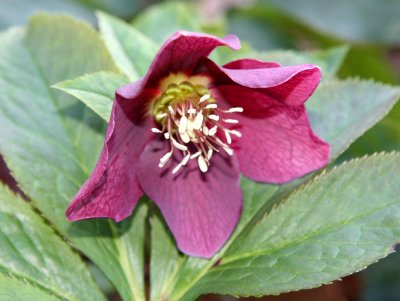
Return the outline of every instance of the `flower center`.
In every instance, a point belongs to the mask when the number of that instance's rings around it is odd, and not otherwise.
[[[172,170],[173,175],[190,161],[188,160],[197,159],[199,169],[203,172],[207,172],[210,165],[210,161],[214,153],[223,150],[231,157],[234,151],[230,146],[232,142],[232,136],[241,137],[241,133],[235,129],[231,129],[232,125],[238,124],[238,120],[234,119],[220,118],[220,115],[225,116],[226,114],[243,112],[243,109],[239,107],[231,108],[228,110],[221,110],[218,106],[215,99],[211,97],[210,91],[203,85],[194,85],[187,81],[184,81],[179,84],[171,83],[160,97],[155,100],[152,110],[153,116],[161,128],[152,128],[151,131],[155,133],[162,134],[164,139],[168,140],[170,144],[170,151],[160,158],[159,167],[163,168],[170,159],[175,151],[182,152],[182,160]]]

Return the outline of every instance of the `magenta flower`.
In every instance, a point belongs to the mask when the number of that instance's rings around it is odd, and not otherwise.
[[[242,210],[242,195],[240,187],[240,173],[253,180],[271,183],[284,183],[322,167],[329,161],[329,146],[312,132],[304,105],[319,83],[321,75],[319,68],[313,65],[282,67],[278,64],[248,59],[237,60],[220,67],[206,57],[218,46],[228,46],[235,50],[241,48],[237,36],[230,35],[222,39],[210,35],[182,31],[176,33],[162,46],[145,77],[131,84],[122,87],[117,91],[102,153],[92,174],[76,195],[65,214],[72,221],[89,218],[104,217],[119,221],[130,215],[139,198],[145,193],[158,205],[182,252],[195,256],[209,258],[217,252],[229,237],[238,221]]]

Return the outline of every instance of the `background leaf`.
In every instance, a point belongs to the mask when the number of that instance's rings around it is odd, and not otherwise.
[[[98,72],[96,73],[87,74],[72,80],[64,81],[54,85],[53,87],[73,95],[84,103],[98,115],[108,122],[111,113],[112,105],[116,89],[128,83],[129,81],[126,76],[111,72]]]
[[[101,268],[116,287],[125,300],[144,300],[143,251],[144,220],[147,210],[145,206],[136,211],[131,218],[119,224],[105,220],[94,220],[75,223],[68,222],[64,215],[66,207],[89,174],[96,161],[103,143],[105,123],[80,102],[69,96],[50,88],[53,83],[73,78],[83,74],[103,70],[118,71],[97,33],[85,24],[66,17],[41,15],[34,18],[30,24],[26,36],[19,30],[11,30],[1,35],[2,46],[0,50],[0,87],[3,92],[0,96],[0,150],[23,191],[29,196],[47,219],[51,221],[58,231]]]
[[[382,154],[348,163],[321,176],[292,195],[283,203],[266,214],[244,232],[241,236],[228,250],[225,257],[188,292],[181,290],[174,293],[170,300],[191,300],[201,293],[213,292],[237,295],[257,295],[274,294],[317,286],[361,269],[392,252],[392,246],[400,239],[400,204],[398,178],[400,173],[399,154]]]
[[[32,209],[29,204],[16,196],[0,184],[0,273],[29,283],[48,294],[64,300],[106,300],[103,296],[91,277],[89,272],[79,257],[54,232]]]

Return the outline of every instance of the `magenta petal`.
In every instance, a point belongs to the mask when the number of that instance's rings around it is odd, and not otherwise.
[[[190,74],[197,64],[199,59],[208,56],[217,46],[228,46],[231,48],[236,50],[240,48],[240,43],[238,38],[234,35],[229,35],[221,39],[211,35],[184,31],[179,31],[172,35],[164,44],[157,54],[151,65],[148,73],[146,77],[146,82],[152,83],[156,83],[161,79],[171,73],[183,72]]]
[[[228,63],[223,66],[223,68],[230,69],[258,69],[269,68],[280,67],[282,66],[278,63],[272,62],[265,62],[253,59],[240,59]]]
[[[240,127],[238,130],[242,133],[242,137],[237,140],[238,145],[235,151],[239,162],[241,172],[246,176],[254,180],[273,183],[284,183],[306,174],[322,167],[328,163],[330,150],[329,145],[314,134],[311,128],[304,105],[294,107],[283,104],[259,92],[241,86],[219,86],[218,90],[222,97],[231,103],[244,107],[244,112],[240,114],[235,114],[234,118],[239,120]]]
[[[222,247],[232,232],[239,219],[242,207],[242,197],[238,167],[235,158],[227,158],[220,154],[214,155],[209,171],[203,174],[197,166],[197,160],[192,160],[175,175],[170,172],[177,162],[172,162],[164,168],[158,168],[158,162],[162,155],[169,151],[167,142],[153,141],[145,148],[140,159],[139,168],[139,181],[142,188],[159,207],[177,242],[178,248],[183,252],[189,255],[210,258]]]
[[[138,200],[143,193],[138,183],[136,175],[137,162],[141,152],[145,144],[151,136],[150,128],[152,123],[151,119],[142,121],[138,124],[134,113],[140,105],[140,101],[130,100],[125,100],[117,96],[117,100],[114,103],[111,119],[108,128],[104,147],[96,166],[91,175],[79,191],[66,211],[66,215],[70,221],[98,217],[104,217],[113,219],[119,221],[130,215]]]
[[[215,85],[225,85],[235,83],[245,87],[257,89],[279,101],[287,104],[296,106],[302,104],[312,95],[319,83],[321,78],[321,72],[319,67],[309,64],[284,67],[272,67],[272,63],[267,63],[254,60],[246,60],[242,63],[237,61],[229,63],[223,67],[220,67],[210,60],[205,57],[202,61],[202,65],[215,80]]]

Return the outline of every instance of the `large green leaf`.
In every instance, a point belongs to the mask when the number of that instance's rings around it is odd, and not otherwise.
[[[98,265],[113,283],[125,300],[144,300],[143,263],[143,220],[146,214],[146,207],[139,208],[132,218],[118,224],[111,221],[99,220],[71,223],[66,220],[64,212],[68,204],[88,176],[98,157],[104,138],[104,132],[99,130],[105,123],[80,102],[49,87],[58,81],[74,78],[85,73],[103,70],[117,71],[100,38],[92,28],[84,24],[65,17],[40,15],[33,19],[26,34],[20,30],[11,30],[1,35],[0,62],[0,86],[2,92],[0,96],[0,150],[19,185],[44,215],[72,244]]]
[[[200,31],[200,27],[198,23],[198,16],[195,7],[193,7],[184,3],[174,2],[163,2],[165,3],[150,7],[135,18],[132,24],[139,30],[154,41],[159,44],[166,40],[173,32],[181,30],[196,31],[196,32]]]
[[[386,0],[384,3],[376,0],[354,0],[350,2],[345,0],[338,0],[334,2],[327,0],[291,0],[287,1],[273,0],[259,0],[258,2],[272,6],[281,9],[288,14],[301,20],[317,30],[337,36],[346,39],[360,41],[380,42],[392,44],[400,44],[400,25],[398,21],[398,17],[400,13],[400,6],[397,0]],[[376,16],[371,22],[371,16]]]
[[[285,202],[269,211],[243,233],[229,249],[223,259],[216,265],[208,267],[208,272],[193,285],[175,290],[169,300],[192,300],[200,294],[209,292],[239,295],[255,295],[276,294],[288,291],[314,287],[341,277],[363,268],[392,252],[392,247],[400,238],[400,188],[398,184],[400,171],[400,154],[382,154],[347,163],[322,175],[309,184],[291,195]]]
[[[25,300],[34,301],[65,301],[65,299],[61,299],[50,293],[45,292],[34,286],[28,283],[22,279],[11,278],[0,275],[0,300],[5,301],[27,301]]]
[[[126,76],[111,72],[99,72],[95,73],[87,74],[72,80],[64,81],[53,86],[74,96],[80,100],[106,121],[109,121],[113,101],[116,89],[129,82]]]
[[[321,85],[307,103],[311,124],[315,132],[331,144],[331,156],[333,160],[344,151],[352,142],[386,115],[398,99],[400,95],[400,88],[385,85],[371,81],[349,80],[345,81],[331,81]]]
[[[30,282],[37,287],[58,298],[69,300],[105,300],[100,291],[93,281],[88,271],[81,260],[70,248],[67,244],[60,239],[48,225],[36,214],[28,203],[17,197],[7,189],[0,184],[0,273]]]
[[[120,69],[122,71],[133,81],[145,75],[157,51],[157,47],[156,44],[140,32],[130,25],[118,19],[103,13],[98,13],[100,31],[108,49],[113,57],[114,60]]]

